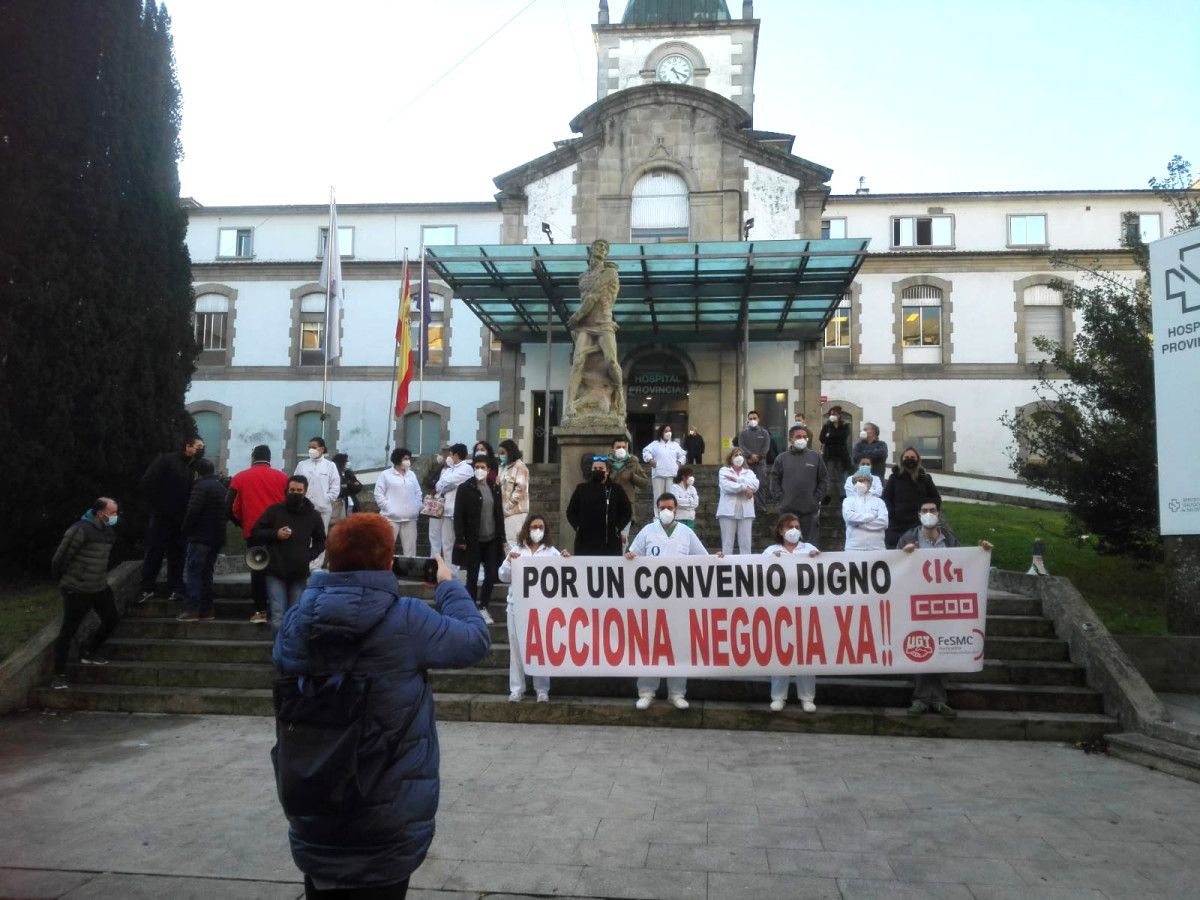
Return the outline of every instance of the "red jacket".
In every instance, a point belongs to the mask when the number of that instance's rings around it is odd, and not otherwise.
[[[272,467],[269,462],[259,462],[235,475],[230,482],[230,502],[229,509],[230,517],[240,523],[244,537],[249,540],[254,525],[269,506],[283,502],[289,477],[285,473]]]

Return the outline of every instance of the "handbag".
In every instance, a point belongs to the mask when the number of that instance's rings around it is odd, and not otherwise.
[[[426,495],[423,500],[420,515],[427,516],[431,518],[443,518],[445,509],[445,503],[444,499],[433,495]]]

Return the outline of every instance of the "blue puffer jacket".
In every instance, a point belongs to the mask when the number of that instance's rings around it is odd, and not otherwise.
[[[286,613],[274,647],[273,662],[280,675],[321,674],[349,669],[373,675],[368,712],[384,729],[392,752],[384,773],[363,806],[349,815],[290,817],[289,838],[297,868],[318,880],[353,887],[388,885],[402,881],[421,865],[432,840],[439,795],[439,753],[432,696],[425,679],[425,669],[469,666],[480,660],[490,648],[490,634],[464,587],[455,581],[442,582],[435,591],[436,611],[421,600],[400,596],[395,576],[390,571],[314,572],[299,602]],[[416,708],[406,735],[399,732]]]

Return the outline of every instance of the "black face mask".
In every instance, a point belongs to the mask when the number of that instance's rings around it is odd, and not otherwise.
[[[903,467],[907,469],[915,469],[918,465],[918,460],[911,458],[904,458],[902,462]]]
[[[288,494],[285,499],[285,504],[287,509],[292,512],[298,512],[302,510],[306,499],[304,495],[296,494]]]
[[[194,462],[204,458],[205,454],[205,449],[206,448],[202,447],[195,451],[192,457],[192,461]]]
[[[591,482],[598,484],[603,483],[605,479],[606,473],[602,471],[594,470],[591,474]]]

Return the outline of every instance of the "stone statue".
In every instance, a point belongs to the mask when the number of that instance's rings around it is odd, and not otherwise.
[[[572,333],[575,345],[564,425],[579,426],[600,425],[625,427],[626,406],[622,372],[618,358],[615,335],[618,327],[613,319],[613,310],[619,290],[619,275],[616,264],[607,260],[609,241],[596,240],[589,247],[587,268],[579,278],[581,305],[566,324]]]

